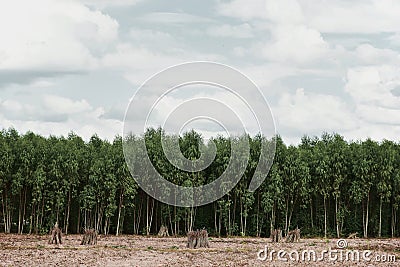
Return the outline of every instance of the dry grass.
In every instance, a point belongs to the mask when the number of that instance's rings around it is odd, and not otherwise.
[[[334,262],[327,259],[320,262],[296,262],[292,261],[284,262],[280,261],[275,257],[273,261],[268,260],[264,261],[257,259],[257,252],[267,246],[269,250],[301,251],[309,249],[313,249],[318,253],[330,247],[335,250],[337,239],[326,240],[322,239],[304,239],[297,243],[271,243],[269,238],[211,238],[210,243],[210,248],[186,249],[186,238],[164,237],[166,238],[134,236],[100,236],[96,246],[80,246],[81,235],[73,235],[63,236],[63,245],[48,245],[48,236],[24,235],[8,235],[0,234],[0,266],[122,266],[265,266],[388,266],[400,266],[400,239],[373,239],[369,240],[359,239],[348,240],[348,249],[359,250],[371,250],[373,254],[385,254],[395,255],[397,262],[387,262],[383,263],[362,261],[358,262]]]

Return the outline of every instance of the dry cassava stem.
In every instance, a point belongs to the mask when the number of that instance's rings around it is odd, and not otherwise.
[[[160,237],[164,237],[169,236],[168,229],[169,228],[163,225],[160,227],[159,233],[158,231],[158,236]]]
[[[81,243],[81,245],[96,245],[97,243],[98,232],[94,229],[85,229],[83,237]]]
[[[61,237],[62,232],[60,228],[58,227],[58,223],[56,222],[53,228],[50,232],[51,238],[50,236],[49,244],[54,244],[52,243],[58,244],[62,244],[62,235]]]
[[[192,231],[188,232],[187,247],[190,248],[210,247],[209,244],[208,238],[208,234],[207,230],[203,229],[203,230]]]

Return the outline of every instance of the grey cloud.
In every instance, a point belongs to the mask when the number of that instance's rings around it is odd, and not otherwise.
[[[391,93],[395,96],[400,97],[400,86],[399,86],[395,87],[395,88],[391,90]]]
[[[105,110],[104,114],[103,114],[98,118],[103,119],[112,119],[120,121],[123,121],[127,104],[125,103],[119,103],[115,105],[114,105],[109,108]]]
[[[45,71],[47,70],[40,71],[31,70],[33,71],[26,70],[24,71],[8,70],[0,70],[0,89],[8,85],[13,84],[17,84],[26,85],[31,83],[37,79],[42,78],[50,78],[62,76],[69,75],[83,74],[83,72],[73,71]]]

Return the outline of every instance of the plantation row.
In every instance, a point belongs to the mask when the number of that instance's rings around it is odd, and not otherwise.
[[[361,236],[399,236],[400,172],[400,144],[385,140],[379,143],[369,139],[355,142],[346,142],[339,134],[324,134],[319,138],[303,137],[299,146],[286,146],[278,135],[274,140],[276,144],[275,160],[265,181],[254,193],[247,190],[258,162],[261,144],[272,142],[260,136],[239,138],[249,138],[250,152],[247,168],[242,178],[230,193],[215,202],[201,207],[183,208],[166,205],[148,196],[131,177],[123,155],[122,138],[116,136],[112,143],[94,136],[87,142],[72,133],[65,137],[43,137],[30,132],[21,135],[14,129],[0,131],[0,170],[1,220],[0,229],[7,233],[47,233],[57,221],[65,233],[79,233],[85,228],[94,228],[104,234],[156,234],[163,224],[172,235],[185,234],[189,231],[205,227],[213,235],[238,235],[269,236],[271,229],[280,228],[286,233],[293,228],[300,227],[302,235],[325,236],[343,236],[357,231]],[[224,172],[231,156],[231,143],[236,142],[233,138],[217,137],[213,140],[217,149],[214,161],[205,170],[195,173],[181,171],[168,162],[161,145],[162,129],[149,129],[144,136],[131,136],[127,141],[133,151],[132,166],[140,176],[149,176],[148,170],[141,165],[146,154],[136,145],[144,138],[150,159],[158,171],[170,181],[178,185],[191,186],[206,184],[218,177]],[[191,131],[178,138],[183,156],[191,160],[200,158],[200,146],[209,147],[210,143],[205,144],[198,133]]]

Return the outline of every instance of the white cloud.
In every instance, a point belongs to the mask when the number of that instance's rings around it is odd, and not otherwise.
[[[49,0],[29,1],[16,0],[6,2],[0,10],[0,32],[2,33],[0,45],[0,70],[30,70],[56,72],[66,72],[93,69],[97,64],[97,59],[93,53],[105,50],[109,44],[116,40],[118,32],[118,23],[110,17],[98,11],[93,11],[79,2],[66,0],[54,1]]]
[[[215,54],[209,54],[195,53],[178,47],[167,51],[156,49],[153,50],[135,46],[129,43],[121,43],[116,47],[116,52],[108,54],[102,59],[102,63],[103,67],[121,71],[124,73],[124,77],[134,85],[140,85],[156,73],[164,69],[174,65],[186,62],[199,60],[206,61],[221,61],[222,57]]]
[[[287,24],[298,24],[304,22],[305,19],[303,14],[302,7],[297,0],[283,0],[279,1],[271,0],[255,0],[251,1],[241,0],[236,0],[228,2],[223,2],[221,1],[217,7],[217,12],[223,15],[232,17],[236,17],[247,21],[257,19],[261,19],[270,21],[274,23]]]
[[[75,0],[83,3],[86,5],[97,8],[98,9],[103,9],[109,7],[113,7],[117,6],[122,7],[131,6],[136,4],[142,1],[143,0]]]
[[[366,1],[362,0],[348,1],[344,0],[332,1],[296,0],[286,0],[282,1],[266,0],[255,0],[250,2],[245,0],[236,0],[229,2],[224,2],[220,1],[217,7],[217,11],[221,14],[226,16],[235,17],[243,20],[260,19],[271,21],[282,24],[292,23],[293,24],[304,24],[321,32],[340,33],[365,33],[388,32],[398,32],[400,23],[400,2],[393,0],[372,0]]]
[[[400,32],[398,32],[396,33],[391,35],[388,39],[388,40],[391,44],[396,46],[400,46]]]
[[[219,37],[242,38],[250,38],[254,36],[252,32],[252,28],[249,24],[245,23],[243,24],[237,25],[231,26],[233,25],[226,24],[215,26],[211,26],[211,27],[207,29],[207,34],[208,34],[215,37]]]
[[[400,2],[392,0],[376,0],[362,1],[364,0],[348,1],[343,0],[335,1],[323,1],[299,0],[302,6],[308,25],[317,29],[322,32],[359,33],[399,32],[400,18]]]
[[[389,49],[380,49],[376,48],[369,44],[363,44],[356,47],[355,52],[358,62],[366,64],[379,64],[383,63],[388,64],[400,64],[400,54],[397,52],[393,50]]]
[[[351,95],[356,104],[365,104],[389,108],[399,109],[400,113],[400,97],[393,95],[391,91],[395,88],[400,85],[400,68],[396,66],[386,65],[380,65],[376,66],[368,66],[352,68],[348,70],[347,77],[347,82],[344,90]]]
[[[386,132],[382,130],[381,135],[389,134],[393,135],[394,131],[398,131],[400,124],[400,96],[396,96],[392,92],[393,89],[400,85],[400,68],[388,65],[382,65],[378,66],[358,67],[349,70],[347,74],[347,83],[344,89],[351,95],[356,106],[355,114],[363,121],[369,124],[373,127],[379,125],[388,127],[391,126]]]
[[[303,88],[297,89],[295,94],[283,93],[277,106],[272,108],[277,122],[278,132],[280,127],[285,133],[290,135],[290,132],[294,132],[303,134],[307,133],[309,134],[320,133],[324,131],[347,131],[356,127],[356,120],[352,117],[351,111],[343,100],[338,97],[330,95],[310,93],[306,93]]]
[[[148,13],[138,17],[138,21],[145,22],[153,24],[157,24],[176,25],[181,26],[182,24],[195,23],[200,23],[204,24],[207,23],[214,22],[213,20],[208,18],[204,16],[200,16],[194,15],[188,13],[180,12],[151,12],[153,13]]]
[[[9,100],[0,101],[0,124],[2,128],[13,127],[23,133],[27,131],[32,131],[46,136],[51,135],[66,135],[68,132],[73,131],[87,140],[96,133],[101,137],[111,140],[117,134],[122,134],[122,121],[115,119],[106,119],[101,116],[104,114],[104,107],[94,108],[84,99],[76,101],[68,98],[51,95],[44,95],[39,104],[35,105],[24,103],[14,100]]]
[[[267,42],[261,46],[261,54],[266,58],[272,61],[277,61],[289,63],[293,62],[301,64],[311,62],[323,58],[326,53],[328,52],[329,46],[324,40],[318,31],[315,30],[302,25],[277,25],[272,30],[272,40]]]
[[[49,113],[68,114],[75,114],[84,113],[92,110],[91,106],[87,101],[83,99],[81,100],[75,101],[71,99],[54,95],[44,95],[43,99],[43,103],[45,108]]]
[[[235,1],[227,2],[219,1],[217,8],[217,12],[223,15],[227,16],[236,17],[240,18],[244,20],[248,20],[258,18],[265,18],[265,0],[255,0],[251,1],[241,0],[233,0]]]

